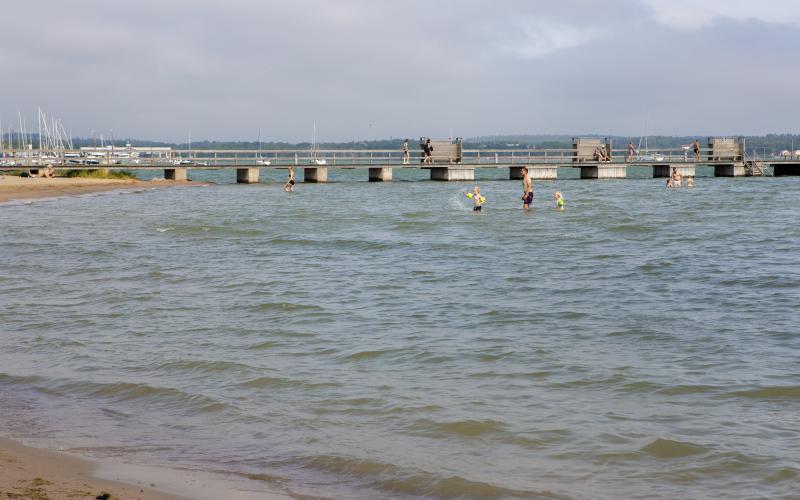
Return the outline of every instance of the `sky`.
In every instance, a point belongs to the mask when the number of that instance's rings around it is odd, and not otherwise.
[[[800,64],[796,57],[800,43],[800,5],[794,0],[555,0],[439,0],[435,1],[371,0],[136,0],[43,0],[4,2],[0,22],[0,111],[5,132],[20,111],[31,129],[40,108],[63,121],[76,137],[99,135],[173,141],[192,139],[298,141],[310,141],[315,123],[317,140],[326,141],[516,134],[571,134],[656,135],[749,135],[800,131]]]

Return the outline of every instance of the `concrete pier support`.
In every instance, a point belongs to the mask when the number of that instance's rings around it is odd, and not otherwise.
[[[653,178],[666,178],[672,176],[672,169],[674,168],[684,177],[695,177],[696,166],[692,165],[662,164],[655,164],[653,167]]]
[[[598,165],[594,166],[580,166],[581,173],[579,178],[583,179],[617,179],[626,178],[626,166]]]
[[[237,183],[246,183],[246,184],[259,182],[259,167],[250,167],[246,168],[236,168],[237,178]]]
[[[715,177],[738,177],[747,175],[746,170],[744,164],[724,164],[722,165],[715,165],[714,169],[714,173]]]
[[[553,180],[557,179],[557,166],[527,166],[531,180]],[[522,180],[522,166],[513,166],[509,168],[509,180]]]
[[[471,181],[475,179],[474,172],[474,168],[452,167],[430,167],[430,179],[438,181]]]
[[[328,167],[304,167],[304,182],[313,183],[324,183],[328,182]]]
[[[532,180],[557,180],[557,166],[547,167],[533,167],[529,168],[529,174]]]
[[[179,181],[187,181],[188,177],[187,168],[168,168],[164,170],[164,179],[168,180]]]
[[[773,171],[773,176],[800,176],[800,164],[771,164]]]
[[[370,167],[368,172],[370,182],[378,182],[391,181],[392,179],[393,172],[391,167]]]
[[[558,167],[554,165],[551,167],[536,167],[528,166],[528,173],[531,177],[531,180],[538,181],[543,181],[554,180],[558,178]],[[522,167],[508,167],[508,178],[513,181],[522,179]]]

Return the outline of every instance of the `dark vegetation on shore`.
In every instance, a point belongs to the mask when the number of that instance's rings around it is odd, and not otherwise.
[[[135,175],[129,171],[121,170],[95,169],[90,170],[56,170],[56,176],[60,177],[75,178],[111,179],[136,179]]]
[[[132,180],[137,178],[132,172],[123,170],[94,169],[88,170],[80,170],[54,169],[54,177],[73,178],[111,179]],[[29,177],[29,168],[24,169],[0,170],[0,174],[12,176]],[[39,167],[30,167],[34,169]]]

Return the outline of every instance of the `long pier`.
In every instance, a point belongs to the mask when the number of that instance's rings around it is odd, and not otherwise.
[[[435,141],[433,154],[426,160],[421,152],[413,151],[405,158],[401,149],[365,150],[206,150],[136,147],[112,147],[51,151],[31,149],[0,149],[0,169],[28,168],[33,174],[48,164],[56,168],[80,169],[163,170],[166,179],[186,180],[190,169],[231,169],[236,171],[236,180],[240,183],[258,183],[261,169],[285,169],[291,167],[303,170],[305,182],[328,182],[330,169],[366,169],[369,181],[392,181],[393,169],[429,169],[431,180],[454,181],[474,180],[475,168],[507,168],[511,179],[521,179],[521,168],[526,167],[534,180],[556,179],[559,167],[579,168],[581,179],[618,179],[626,177],[628,167],[652,167],[653,177],[668,177],[675,170],[688,177],[693,177],[697,166],[714,167],[714,176],[725,177],[772,175],[800,175],[800,156],[764,159],[746,154],[743,141],[710,137],[708,145],[696,152],[684,149],[660,149],[658,153],[631,153],[626,149],[613,149],[610,143],[593,139],[575,139],[572,149],[463,149],[459,141]]]

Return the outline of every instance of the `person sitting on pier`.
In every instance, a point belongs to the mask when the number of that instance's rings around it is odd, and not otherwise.
[[[410,162],[408,139],[405,139],[405,140],[402,147],[403,157],[403,164],[407,166]]]
[[[677,170],[677,168],[673,167],[672,176],[671,174],[672,183],[673,187],[677,188],[681,188],[682,176]]]
[[[52,165],[53,164],[47,164],[45,168],[40,172],[41,177],[46,178],[53,178],[54,176],[54,169]]]
[[[473,200],[474,206],[473,211],[482,211],[482,205],[486,202],[486,198],[480,194],[480,187],[476,186],[472,192],[466,192],[465,194],[469,199]]]
[[[595,149],[595,159],[599,162],[605,162],[610,161],[608,155],[606,148],[602,144]]]

